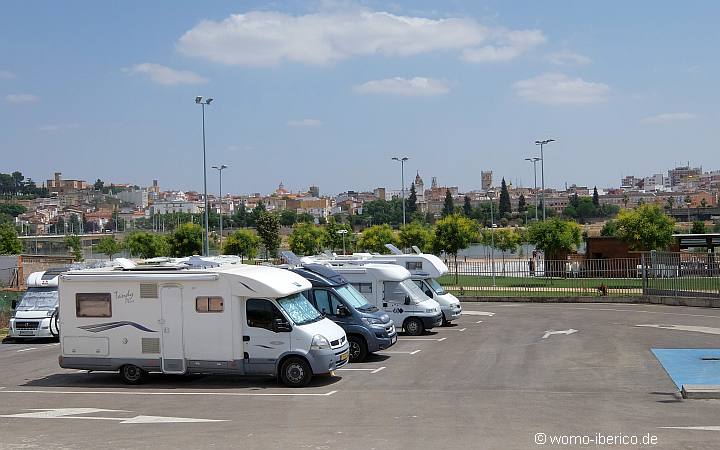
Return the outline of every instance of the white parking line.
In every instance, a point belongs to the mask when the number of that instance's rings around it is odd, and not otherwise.
[[[339,392],[336,390],[331,391],[324,393],[256,393],[234,392],[154,392],[132,391],[66,391],[44,390],[1,390],[5,388],[0,388],[0,393],[35,394],[53,394],[76,395],[111,395],[164,396],[225,396],[229,397],[242,396],[297,396],[320,397],[327,397]]]
[[[483,322],[484,321],[480,320],[476,322],[478,324]]]
[[[26,348],[15,351],[18,352],[23,352],[27,351],[36,350],[37,348],[38,347],[33,347],[31,348]]]
[[[456,329],[454,328],[436,328],[432,329],[433,332],[446,331],[453,331],[462,332],[466,331],[467,328]]]
[[[337,369],[337,371],[367,371],[371,373],[372,374],[376,373],[386,368],[385,366],[381,366],[383,367],[375,368],[345,368]]]
[[[493,312],[475,311],[471,310],[461,311],[462,316],[463,315],[486,316],[490,316],[491,317],[495,315],[495,313]]]
[[[381,353],[388,354],[405,354],[414,355],[421,351],[419,348],[418,350],[410,351],[384,351]]]
[[[432,341],[441,342],[447,339],[448,338],[445,337],[441,338],[404,338],[401,340],[406,341]]]
[[[60,343],[52,343],[54,344],[49,344],[43,346],[45,347],[52,347],[60,345]]]
[[[385,369],[387,367],[383,366],[379,368],[378,368],[371,372],[371,374],[374,374],[379,372]]]

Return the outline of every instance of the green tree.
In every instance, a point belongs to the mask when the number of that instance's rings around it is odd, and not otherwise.
[[[28,209],[24,206],[19,204],[0,204],[0,213],[9,215],[13,217],[16,217],[21,214],[25,213]]]
[[[294,225],[288,240],[290,250],[299,255],[312,255],[321,252],[325,236],[323,229],[313,224],[307,223],[299,223]]]
[[[388,224],[384,224],[382,225],[375,225],[365,229],[361,234],[357,242],[357,247],[361,250],[378,253],[385,254],[389,253],[389,251],[385,246],[385,244],[389,244],[398,245],[396,234]]]
[[[96,247],[96,250],[101,253],[105,254],[110,258],[108,259],[113,259],[113,256],[118,253],[122,250],[122,243],[117,241],[114,236],[106,236],[101,238]]]
[[[616,236],[617,228],[617,223],[613,220],[608,220],[603,226],[601,230],[600,235],[606,237],[612,237]]]
[[[266,258],[277,257],[277,252],[281,242],[280,231],[280,222],[276,215],[266,212],[262,212],[259,216],[256,222],[256,228],[261,241],[266,251]]]
[[[179,257],[184,257],[194,255],[201,255],[203,251],[203,241],[204,233],[203,229],[199,224],[185,223],[176,228],[168,238],[169,251],[172,256]]]
[[[348,246],[353,238],[353,233],[352,228],[349,224],[338,221],[335,217],[331,217],[329,221],[325,226],[323,230],[324,234],[323,244],[333,251],[343,248],[343,239],[345,242],[345,248],[347,252]],[[348,231],[344,236],[338,232],[342,230]]]
[[[453,198],[451,194],[449,189],[447,189],[446,192],[442,213],[442,217],[445,217],[454,214],[454,205]]]
[[[164,236],[158,234],[142,231],[133,231],[125,236],[124,245],[130,252],[131,256],[139,257],[145,259],[163,256],[169,256],[169,246],[167,241]]]
[[[705,223],[702,221],[693,221],[690,233],[695,234],[703,234],[707,233]]]
[[[508,252],[515,253],[521,242],[521,237],[519,233],[510,228],[500,228],[498,229],[489,229],[488,232],[492,234],[491,244],[497,249],[501,251],[503,266],[503,274],[505,270],[505,253]]]
[[[598,208],[600,207],[599,196],[598,191],[596,185],[593,190],[592,201],[596,208]]]
[[[255,259],[260,242],[260,241],[256,233],[250,230],[242,229],[229,234],[225,240],[223,248],[223,254],[240,256],[249,259]]]
[[[521,193],[518,199],[518,212],[526,212],[527,210],[527,205],[525,196]]]
[[[260,199],[249,215],[248,220],[247,226],[255,226],[259,218],[263,213],[267,212],[267,210],[264,203]]]
[[[673,196],[669,196],[666,200],[666,208],[668,211],[672,210],[675,202],[675,198]]]
[[[8,223],[2,223],[0,226],[0,254],[7,255],[14,255],[22,253],[23,246],[21,240],[18,238],[17,231],[13,225]]]
[[[504,178],[502,178],[501,185],[501,189],[499,201],[499,210],[501,217],[512,212],[511,202],[509,193],[508,188],[506,182]]]
[[[299,214],[297,214],[296,223],[315,223],[315,219],[313,215],[309,213],[305,212]]]
[[[436,252],[443,252],[453,256],[455,264],[455,282],[458,283],[457,262],[457,255],[459,250],[467,248],[472,242],[477,240],[479,236],[477,222],[461,215],[451,214],[437,221],[435,227],[435,234],[433,242],[433,246]]]
[[[233,224],[237,227],[244,227],[248,226],[248,217],[247,210],[246,206],[244,202],[242,202],[235,211],[231,218]]]
[[[82,261],[83,259],[82,244],[80,238],[76,235],[73,234],[66,237],[65,239],[65,243],[73,257],[75,261]]]
[[[574,250],[581,243],[582,231],[579,225],[572,221],[567,221],[556,218],[551,218],[543,222],[542,221],[533,223],[528,229],[528,241],[533,244],[544,253],[546,272],[551,276],[561,276],[564,272],[564,263],[560,260],[564,253]]]
[[[281,211],[279,218],[280,224],[283,226],[291,226],[295,224],[297,220],[297,212],[290,209],[286,209]]]
[[[666,248],[672,241],[675,220],[663,213],[660,207],[656,205],[645,204],[640,206],[634,210],[621,210],[616,219],[617,227],[616,236],[622,240],[628,243],[631,250],[661,250]]]
[[[430,227],[417,222],[413,222],[400,227],[398,238],[398,241],[401,248],[411,248],[412,246],[416,246],[426,253],[432,252],[433,231]]]
[[[472,217],[473,210],[472,207],[470,197],[467,195],[464,196],[463,205],[463,214],[468,218]]]
[[[98,178],[93,185],[94,190],[98,191],[102,191],[102,190],[104,186],[104,182],[100,179]]]
[[[411,215],[417,211],[417,195],[415,185],[414,183],[411,183],[409,196],[406,201],[406,212],[408,216]]]

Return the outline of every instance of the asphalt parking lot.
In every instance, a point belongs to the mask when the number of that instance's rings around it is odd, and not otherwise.
[[[658,348],[720,348],[720,335],[707,330],[720,329],[720,310],[649,305],[495,304],[465,304],[463,317],[453,327],[436,329],[419,338],[402,336],[395,346],[362,364],[350,364],[335,377],[316,380],[306,389],[288,389],[272,380],[218,376],[153,376],[145,386],[124,386],[114,374],[62,370],[57,366],[58,344],[43,341],[0,345],[0,448],[137,448],[420,449],[477,448],[500,449],[602,447],[594,444],[554,445],[550,441],[579,436],[587,442],[619,438],[618,448],[716,449],[720,440],[720,400],[682,400],[674,383],[650,350]]]

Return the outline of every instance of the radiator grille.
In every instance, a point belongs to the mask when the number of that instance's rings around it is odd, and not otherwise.
[[[141,338],[142,353],[147,354],[147,353],[152,354],[160,354],[160,338]]]
[[[158,298],[158,285],[153,283],[140,283],[140,298]]]

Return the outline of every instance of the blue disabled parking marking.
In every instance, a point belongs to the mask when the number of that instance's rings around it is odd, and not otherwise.
[[[681,389],[683,385],[695,384],[720,385],[720,349],[652,349],[653,353],[672,380],[677,387]]]

